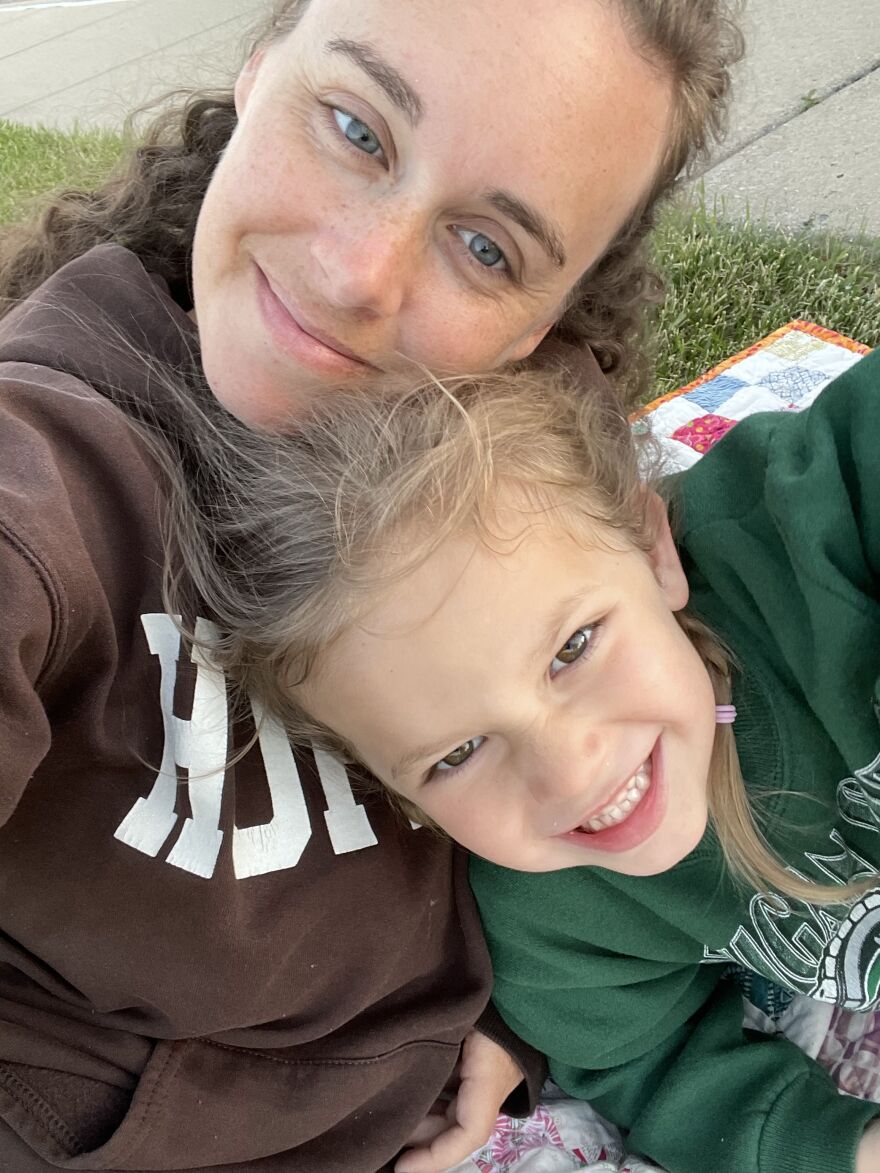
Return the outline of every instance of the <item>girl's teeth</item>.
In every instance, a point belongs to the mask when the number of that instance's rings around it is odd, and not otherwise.
[[[626,787],[616,797],[611,804],[587,822],[586,831],[597,832],[616,825],[625,820],[640,802],[649,788],[651,779],[651,764],[649,760],[641,766],[636,774],[626,783]]]

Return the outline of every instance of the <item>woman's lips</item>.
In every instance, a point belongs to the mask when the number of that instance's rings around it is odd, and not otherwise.
[[[312,326],[299,315],[279,288],[275,286],[259,266],[255,265],[258,303],[265,326],[277,346],[301,364],[330,375],[348,374],[373,369],[369,363],[359,358],[325,333]]]
[[[651,783],[644,796],[624,821],[598,831],[585,832],[578,827],[558,837],[575,845],[595,851],[604,851],[617,853],[631,850],[648,840],[656,831],[665,816],[667,792],[663,767],[661,739],[659,737],[650,754],[651,772]]]

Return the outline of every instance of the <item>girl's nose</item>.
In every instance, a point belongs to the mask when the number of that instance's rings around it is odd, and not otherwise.
[[[393,317],[401,310],[406,290],[421,256],[414,217],[401,214],[397,216],[384,215],[352,222],[332,223],[313,240],[311,249],[316,268],[319,289],[329,304],[342,310],[385,318]]]
[[[602,775],[602,764],[608,757],[601,731],[582,719],[557,717],[541,731],[532,744],[525,764],[530,792],[537,801],[544,803],[558,800],[576,802],[581,798],[588,801],[596,779]]]

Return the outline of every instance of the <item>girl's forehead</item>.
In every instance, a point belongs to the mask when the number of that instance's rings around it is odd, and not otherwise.
[[[582,584],[589,581],[595,589],[615,583],[622,562],[644,558],[622,532],[589,520],[567,508],[543,514],[509,501],[482,520],[434,544],[424,529],[400,532],[398,548],[407,549],[389,580],[372,591],[348,629],[382,640],[404,638],[421,629],[441,627],[460,614],[503,599],[509,606],[540,609],[543,598],[564,580]]]

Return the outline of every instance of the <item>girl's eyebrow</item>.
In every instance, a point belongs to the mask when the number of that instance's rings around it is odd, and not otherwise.
[[[549,648],[557,650],[556,642],[560,637],[560,630],[567,621],[576,622],[570,618],[575,611],[586,604],[590,592],[596,589],[594,585],[585,583],[577,590],[560,602],[551,615],[540,639],[536,644],[531,656],[531,660],[540,660],[546,657]]]
[[[343,38],[334,38],[325,45],[326,52],[341,52],[357,65],[383,90],[390,101],[405,115],[412,126],[417,125],[424,113],[424,108],[421,98],[397,70],[378,53],[375,48],[365,43]]]
[[[449,740],[444,740],[443,742],[425,743],[416,747],[399,758],[392,765],[389,772],[391,783],[395,782],[404,774],[420,762],[426,760],[437,760],[449,745]]]

